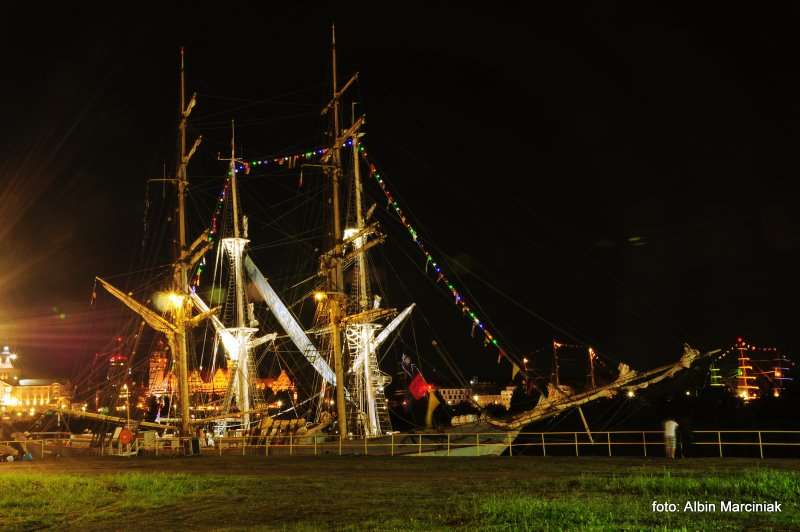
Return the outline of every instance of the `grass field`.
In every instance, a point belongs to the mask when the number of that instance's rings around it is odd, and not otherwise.
[[[0,465],[0,528],[14,530],[70,527],[85,530],[143,529],[148,530],[248,529],[279,530],[604,530],[612,529],[763,530],[800,530],[800,460],[701,459],[671,462],[662,459],[493,457],[489,458],[333,457],[315,458],[197,457],[193,458],[96,458],[51,460]],[[782,503],[782,513],[653,513],[652,500],[677,503],[681,511],[687,500],[744,502],[777,500]]]

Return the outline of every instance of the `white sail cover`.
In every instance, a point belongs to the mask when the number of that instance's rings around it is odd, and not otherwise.
[[[310,340],[303,329],[261,273],[250,257],[245,257],[245,268],[250,278],[283,329],[303,355],[329,385],[336,385],[336,378],[333,371]]]

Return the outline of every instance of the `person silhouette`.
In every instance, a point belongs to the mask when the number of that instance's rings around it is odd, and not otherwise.
[[[667,458],[673,459],[675,458],[676,444],[676,430],[678,427],[678,423],[670,417],[664,423],[664,437],[665,453]]]

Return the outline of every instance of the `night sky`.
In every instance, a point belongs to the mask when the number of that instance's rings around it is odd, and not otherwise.
[[[367,6],[334,10],[300,2],[291,7],[266,4],[128,8],[91,7],[6,11],[0,34],[4,65],[0,90],[0,340],[21,353],[27,374],[69,377],[107,342],[127,316],[106,294],[90,309],[93,276],[113,276],[141,268],[145,181],[175,169],[178,48],[186,46],[188,91],[199,92],[190,138],[202,133],[206,139],[190,169],[190,181],[212,200],[224,169],[215,156],[229,144],[227,121],[236,118],[238,143],[246,158],[299,151],[319,145],[324,131],[318,112],[329,96],[329,25],[336,22],[340,78],[360,71],[357,93],[361,112],[367,112],[367,146],[392,187],[459,286],[470,291],[510,352],[520,357],[548,345],[553,338],[591,344],[611,358],[647,368],[676,358],[684,341],[704,350],[730,346],[737,336],[796,353],[800,221],[791,184],[799,173],[800,95],[798,13],[757,7],[707,9],[600,4],[582,8],[477,9]],[[446,295],[418,271],[425,261],[395,225],[389,241],[417,261],[396,264],[409,285],[426,288],[430,295],[414,295],[453,356],[471,372],[496,370],[496,352],[483,349]],[[201,229],[202,208],[193,223],[193,235]],[[379,190],[368,182],[368,195],[379,199]]]

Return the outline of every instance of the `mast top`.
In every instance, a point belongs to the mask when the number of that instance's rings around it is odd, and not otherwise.
[[[231,163],[233,166],[235,159],[235,122],[232,118],[231,123]]]

